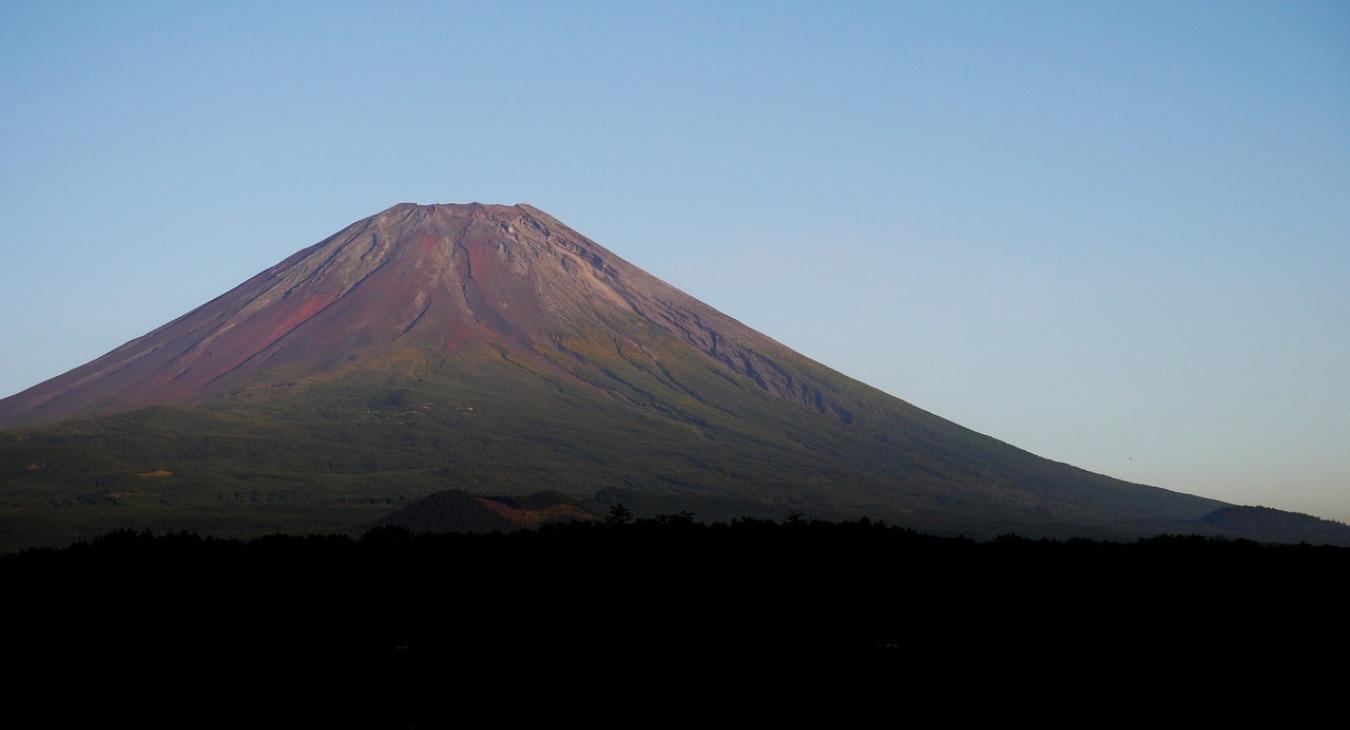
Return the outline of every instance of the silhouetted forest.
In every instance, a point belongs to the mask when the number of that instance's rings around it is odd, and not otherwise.
[[[5,595],[6,657],[41,671],[113,672],[133,661],[197,671],[241,667],[257,682],[257,670],[301,676],[314,672],[367,678],[414,693],[445,681],[516,682],[521,671],[565,673],[598,663],[612,670],[655,666],[838,666],[877,672],[1021,672],[1044,666],[1095,668],[1152,667],[1176,661],[1283,667],[1344,651],[1342,584],[1350,573],[1350,549],[1175,536],[1125,543],[1036,540],[1007,536],[991,541],[933,537],[866,520],[838,524],[787,518],[700,525],[687,513],[635,520],[620,506],[604,522],[556,524],[505,534],[414,534],[399,528],[376,528],[362,537],[277,535],[245,542],[176,534],[118,532],[64,549],[31,550],[0,558]]]

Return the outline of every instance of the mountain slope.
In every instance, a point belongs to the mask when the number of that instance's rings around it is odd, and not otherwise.
[[[1121,481],[1044,459],[940,418],[810,360],[651,276],[532,206],[399,205],[347,227],[184,316],[91,362],[0,403],[0,488],[11,497],[0,531],[32,522],[38,502],[82,504],[109,490],[183,525],[209,513],[263,527],[366,524],[375,519],[364,506],[397,505],[447,488],[511,495],[552,489],[578,497],[617,487],[695,505],[763,505],[766,512],[805,508],[827,516],[869,515],[929,529],[988,533],[1006,529],[1049,534],[1130,534],[1153,522],[1198,520],[1224,503]],[[270,496],[231,512],[229,495],[261,489]]]

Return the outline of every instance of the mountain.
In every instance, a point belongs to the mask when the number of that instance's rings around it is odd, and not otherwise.
[[[867,516],[934,531],[986,535],[1007,531],[1049,535],[1130,536],[1209,515],[1225,503],[1111,478],[1041,458],[936,416],[813,361],[659,280],[535,207],[398,204],[302,250],[223,295],[102,357],[0,402],[0,540],[9,545],[68,539],[111,527],[143,526],[249,535],[264,531],[350,531],[429,494],[456,489],[478,494],[529,494],[548,489],[583,499],[625,493],[649,510],[676,507],[710,518],[755,512],[768,517],[798,511],[825,518]]]

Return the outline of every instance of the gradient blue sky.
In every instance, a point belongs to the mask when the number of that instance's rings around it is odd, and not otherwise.
[[[1258,503],[1350,520],[1350,3],[713,3],[658,7],[642,3],[106,3],[0,2],[0,395],[11,394],[86,361],[177,316],[352,221],[400,202],[532,202],[669,282],[818,360],[934,412],[1037,453],[1111,475],[1243,503]]]

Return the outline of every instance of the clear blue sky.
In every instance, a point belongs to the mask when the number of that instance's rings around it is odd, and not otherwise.
[[[0,394],[11,394],[95,357],[206,301],[300,248],[396,202],[533,202],[651,272],[824,363],[951,419],[1056,460],[1168,488],[1350,520],[1350,5],[1344,2],[866,3],[508,3],[81,3],[0,1]]]

